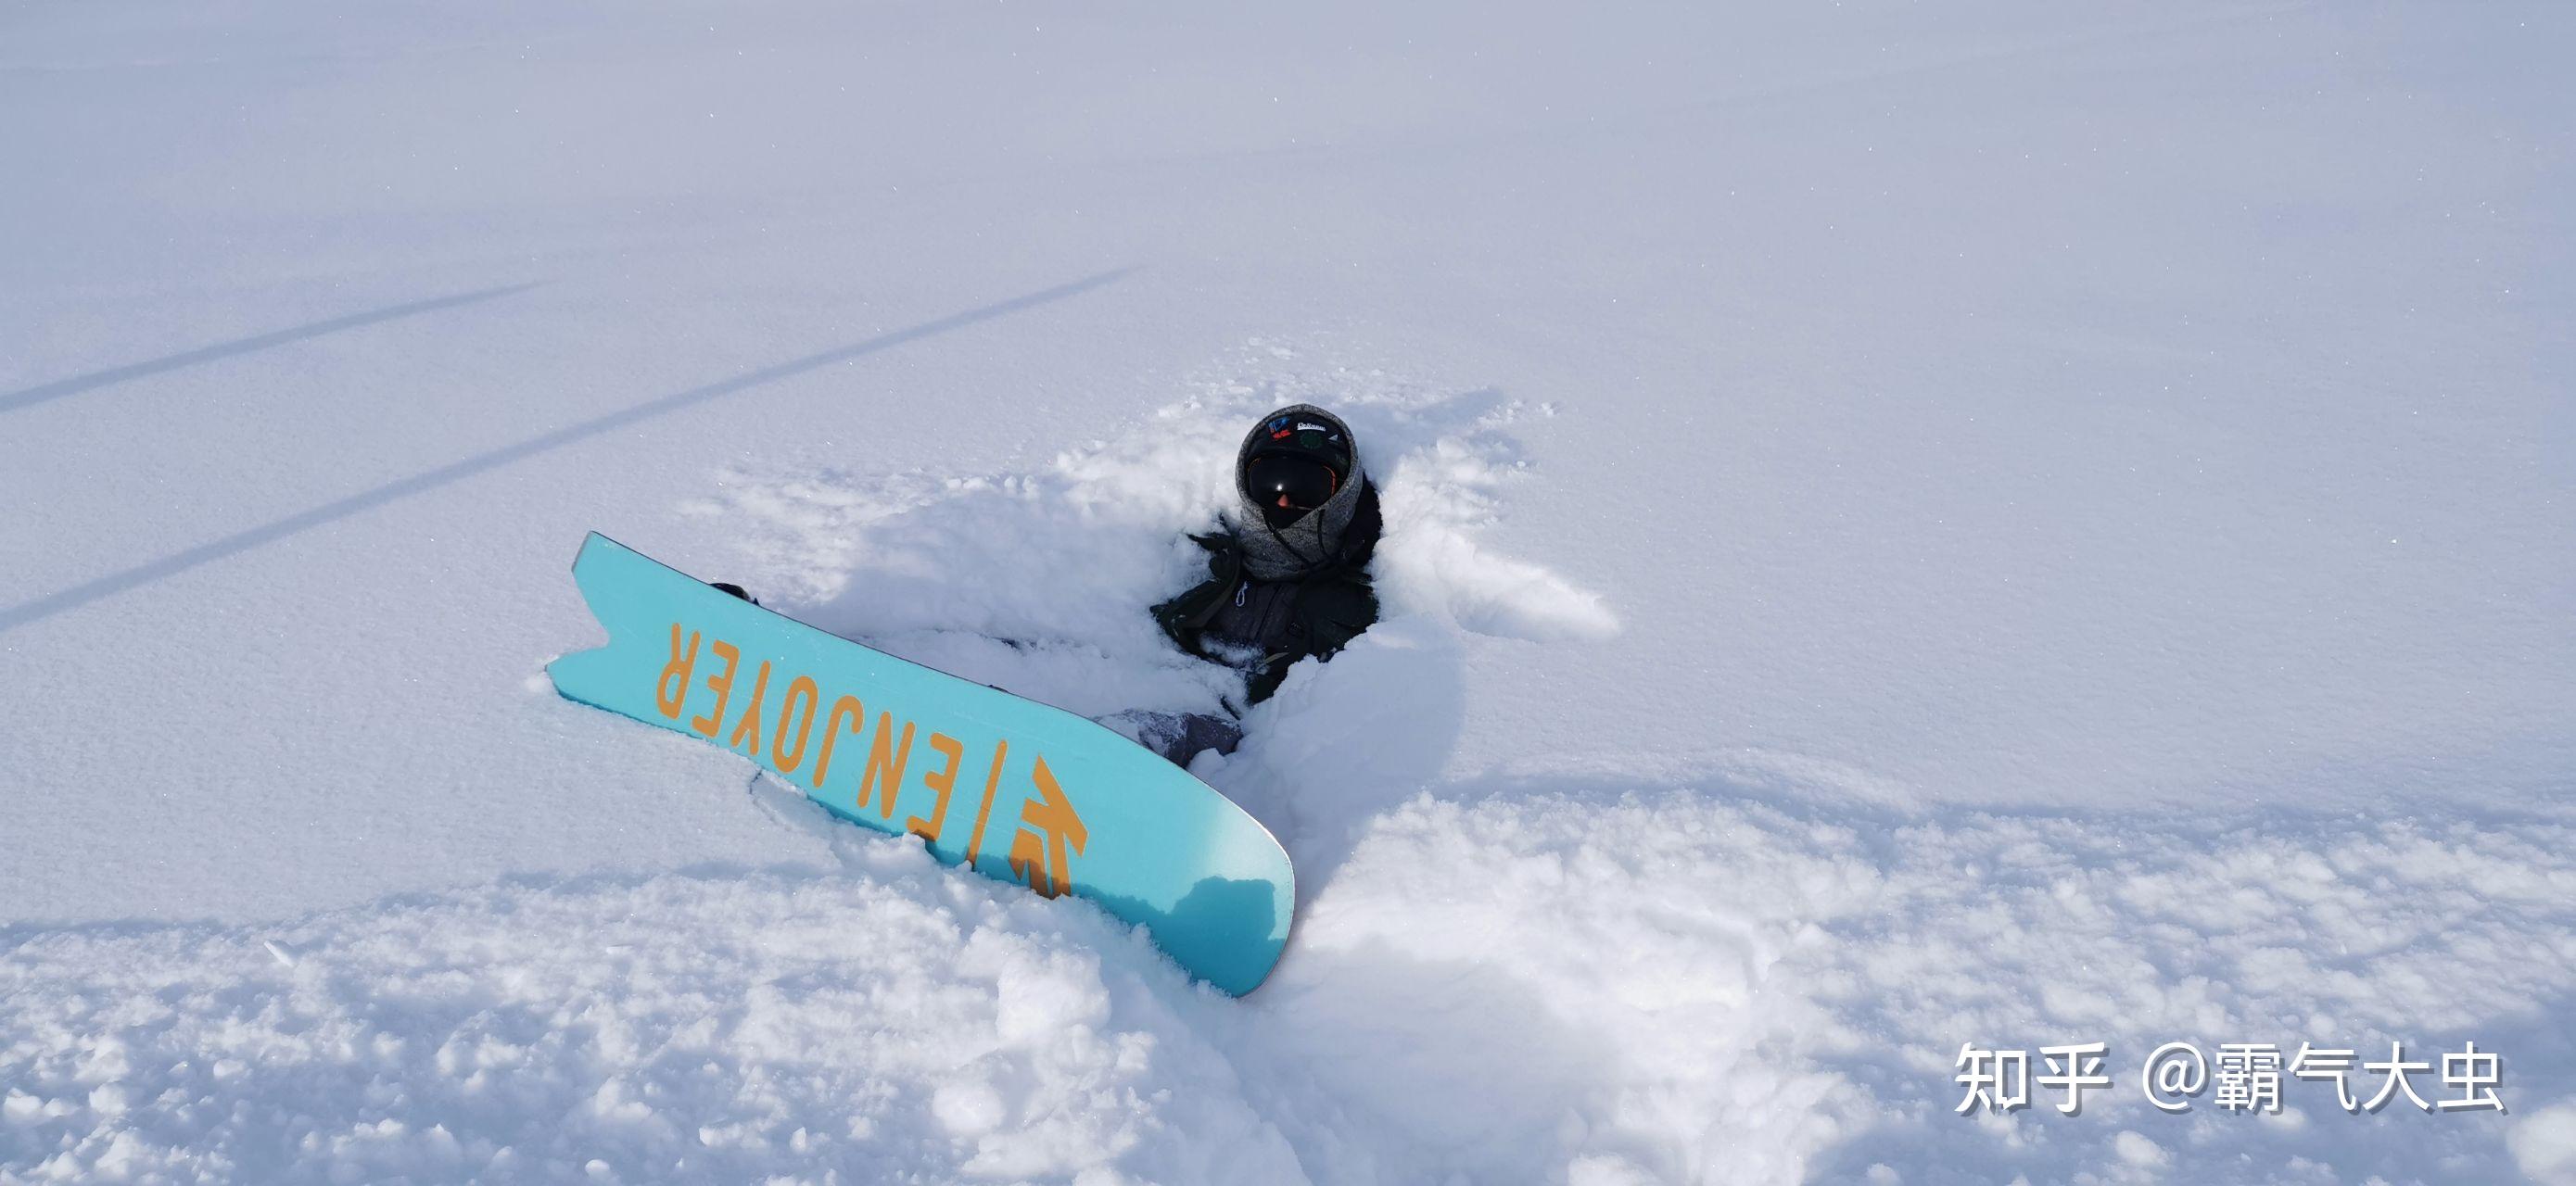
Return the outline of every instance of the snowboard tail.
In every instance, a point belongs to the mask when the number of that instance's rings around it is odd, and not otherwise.
[[[576,583],[611,639],[606,646],[557,658],[547,669],[562,696],[731,749],[794,785],[837,816],[879,831],[917,836],[937,858],[1051,897],[1071,893],[1148,930],[1154,942],[1189,973],[1234,996],[1253,990],[1275,965],[1292,925],[1294,875],[1283,849],[1255,819],[1198,779],[1112,731],[1074,714],[885,654],[738,599],[592,532],[573,565]]]

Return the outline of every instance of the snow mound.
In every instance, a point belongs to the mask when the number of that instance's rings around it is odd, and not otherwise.
[[[2576,1181],[2576,1100],[2537,1110],[2511,1130],[2507,1140],[2519,1169],[2542,1186],[2568,1186]]]
[[[1602,639],[1620,628],[1601,598],[1539,564],[1499,553],[1480,537],[1495,524],[1507,487],[1533,470],[1514,431],[1525,418],[1554,416],[1486,390],[1451,391],[1380,369],[1327,365],[1306,371],[1281,366],[1296,350],[1255,339],[1233,368],[1192,381],[1196,394],[1133,422],[1102,424],[1103,438],[1074,442],[1033,467],[986,475],[942,475],[920,470],[876,477],[830,468],[776,474],[734,469],[719,476],[720,491],[684,509],[738,526],[743,579],[792,616],[928,664],[1091,715],[1133,708],[1209,710],[1228,682],[1220,671],[1174,651],[1143,610],[1203,576],[1204,555],[1183,537],[1210,529],[1231,503],[1232,457],[1246,427],[1267,410],[1302,401],[1330,407],[1352,424],[1366,470],[1381,488],[1387,528],[1376,571],[1386,620],[1424,614],[1473,634],[1543,641]]]
[[[13,1002],[0,1041],[0,1179],[197,1181],[663,1181],[1052,1179],[1085,1181],[1298,1181],[1293,1157],[1277,1133],[1250,1111],[1234,1072],[1185,1018],[1206,1002],[1136,937],[1103,918],[945,872],[905,845],[851,840],[840,872],[745,872],[495,887],[335,913],[279,928],[99,928],[39,934],[0,959],[0,994]]]
[[[2283,1115],[2258,1119],[2201,1103],[2180,1117],[2149,1108],[2136,1079],[2146,1052],[2165,1041],[2251,1041],[2385,1050],[2396,1039],[2417,1059],[2475,1043],[2506,1054],[2508,1107],[2567,1091],[2556,1020],[2528,1004],[2576,994],[2576,833],[2543,827],[2513,836],[2461,825],[2278,826],[2229,819],[2150,836],[2122,818],[2086,821],[1982,814],[1866,821],[1748,798],[1725,784],[1652,788],[1563,777],[1450,781],[1372,820],[1304,915],[1287,961],[1247,1009],[1255,1021],[1237,1058],[1263,1115],[1279,1123],[1316,1181],[1551,1180],[1734,1182],[1844,1181],[1901,1165],[1905,1182],[2233,1180],[2335,1180],[2508,1178],[2507,1115],[2485,1112],[2342,1114],[2325,1084],[2289,1083]],[[2070,1118],[2043,1103],[2001,1120],[1957,1116],[1953,1061],[1961,1044],[2016,1048],[2105,1041],[2115,1085]],[[2555,1122],[2525,1123],[2512,1153],[2527,1166],[2557,1155]],[[2416,1083],[2428,1100],[2455,1094],[2429,1074]]]
[[[1239,1002],[1189,984],[1136,934],[1077,901],[1050,902],[936,867],[915,845],[837,825],[785,787],[756,782],[752,799],[786,831],[826,841],[823,866],[502,885],[333,912],[278,927],[95,927],[23,934],[0,957],[0,1178],[316,1181],[391,1179],[1209,1182],[1220,1183],[1995,1181],[2503,1179],[2565,1180],[2569,1119],[2556,1020],[2520,1004],[2576,994],[2576,836],[2543,828],[2520,838],[2412,823],[2142,835],[2122,823],[1985,815],[1859,823],[1744,797],[1725,784],[1667,787],[1488,777],[1448,781],[1368,819],[1310,905],[1272,982]],[[2290,1084],[2282,1117],[2152,1112],[2134,1086],[2138,1058],[2162,1040],[2381,1044],[2394,1037],[2419,1054],[2472,1040],[2507,1054],[2506,1101],[2520,1113],[2342,1115],[2315,1084]],[[1957,1117],[1950,1061],[1962,1041],[2005,1047],[2105,1040],[2116,1085],[2071,1118],[2042,1105],[2005,1119]]]

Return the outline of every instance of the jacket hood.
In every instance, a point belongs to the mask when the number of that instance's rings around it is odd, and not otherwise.
[[[1346,550],[1344,538],[1358,509],[1367,482],[1350,429],[1340,418],[1316,406],[1301,403],[1284,407],[1262,417],[1245,436],[1234,465],[1235,519],[1247,572],[1259,580],[1295,579],[1342,560]],[[1296,453],[1335,461],[1343,476],[1330,500],[1284,527],[1273,528],[1244,487],[1244,474],[1253,457],[1272,452]]]

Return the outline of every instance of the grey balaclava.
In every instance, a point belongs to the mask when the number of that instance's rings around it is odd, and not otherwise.
[[[1237,456],[1234,481],[1237,525],[1247,573],[1260,580],[1281,580],[1299,578],[1338,559],[1343,551],[1343,536],[1356,513],[1365,481],[1351,433],[1343,420],[1311,404],[1294,404],[1263,417],[1246,436]],[[1326,461],[1342,476],[1337,489],[1323,505],[1281,528],[1270,527],[1261,507],[1244,490],[1244,470],[1256,455],[1273,452],[1304,454]]]

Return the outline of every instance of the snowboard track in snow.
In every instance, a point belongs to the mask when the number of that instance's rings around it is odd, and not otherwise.
[[[149,562],[112,573],[0,610],[0,633],[330,524],[624,428],[766,384],[1075,296],[1119,280],[1129,269],[1119,269],[972,309],[679,392],[561,428],[376,487]]]

